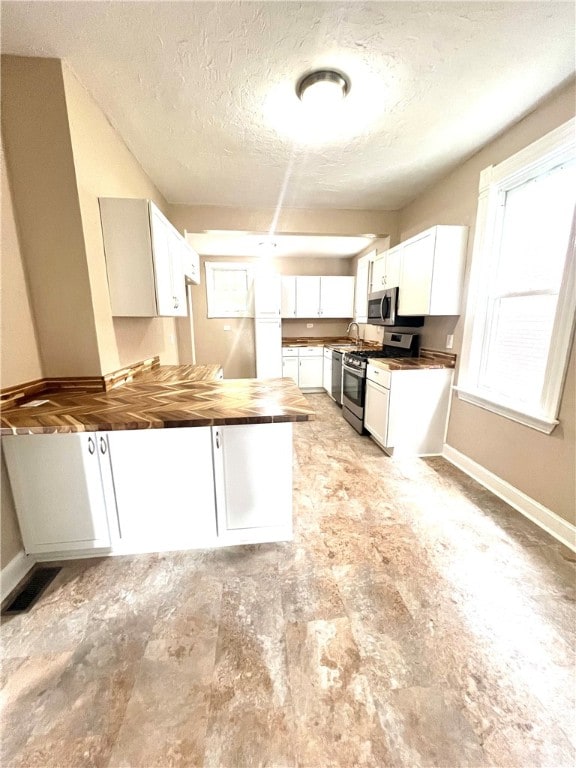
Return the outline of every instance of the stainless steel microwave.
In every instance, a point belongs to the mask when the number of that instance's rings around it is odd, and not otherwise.
[[[398,294],[398,287],[394,287],[369,294],[368,301],[368,312],[367,323],[375,325],[389,326],[420,327],[424,324],[424,318],[420,316],[401,316],[397,315]]]

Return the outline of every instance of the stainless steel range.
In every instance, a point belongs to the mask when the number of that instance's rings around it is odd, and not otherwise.
[[[413,357],[418,355],[419,347],[419,334],[384,332],[383,349],[352,351],[344,353],[342,369],[343,373],[342,385],[343,401],[343,416],[360,435],[364,432],[364,414],[367,360],[371,358],[386,358]]]

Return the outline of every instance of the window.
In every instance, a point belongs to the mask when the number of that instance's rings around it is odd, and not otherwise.
[[[252,303],[252,291],[253,277],[251,265],[223,262],[205,262],[206,271],[207,313],[208,318],[233,317],[248,317],[253,316]]]
[[[481,173],[477,221],[458,393],[461,398],[547,433],[556,425],[563,381],[570,349],[576,303],[575,272],[575,247],[576,159],[575,120],[567,123],[497,166],[490,166]]]

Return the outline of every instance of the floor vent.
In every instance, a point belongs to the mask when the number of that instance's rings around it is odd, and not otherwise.
[[[19,590],[2,611],[3,615],[20,613],[28,611],[34,604],[60,571],[61,567],[39,567],[33,571],[29,577],[22,585]]]

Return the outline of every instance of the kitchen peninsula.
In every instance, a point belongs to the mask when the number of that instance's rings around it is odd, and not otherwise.
[[[39,405],[25,404],[3,410],[1,422],[2,443],[27,554],[46,560],[102,554],[123,554],[286,540],[292,538],[292,423],[311,419],[315,416],[297,387],[289,380],[221,380],[219,367],[155,366],[106,392],[57,392],[35,395]]]

